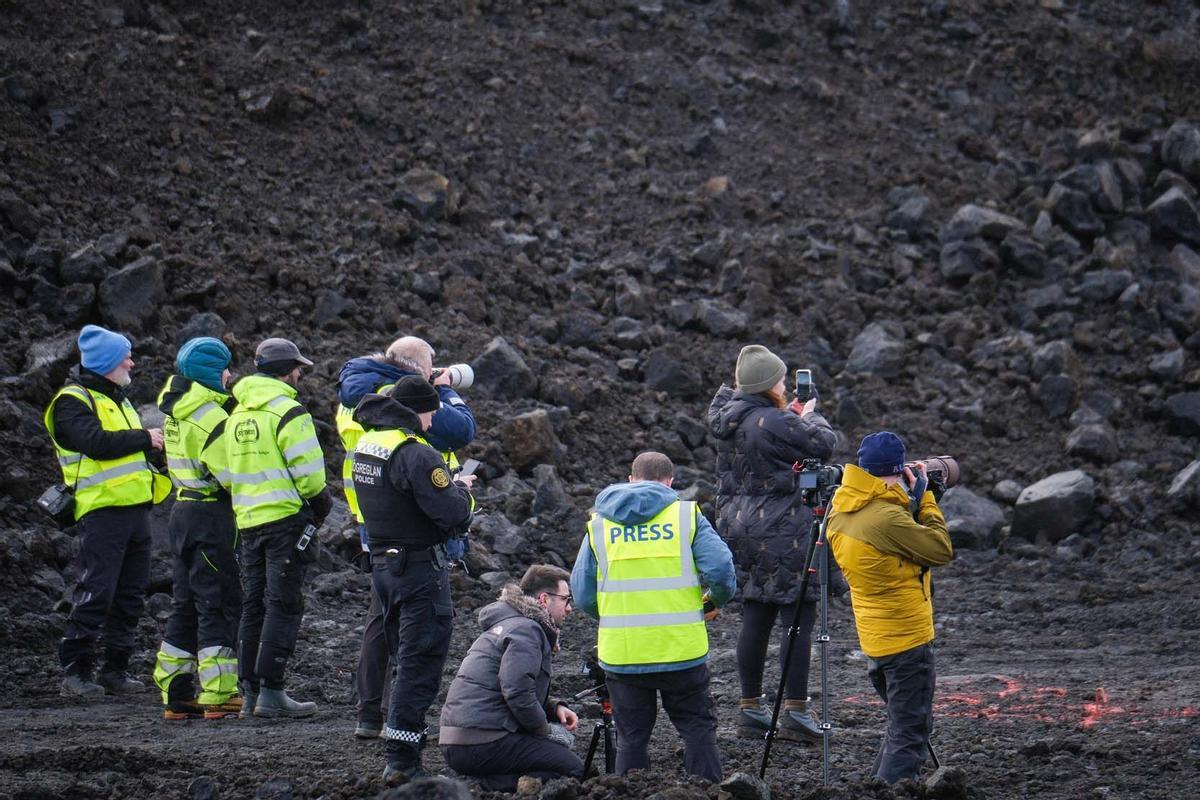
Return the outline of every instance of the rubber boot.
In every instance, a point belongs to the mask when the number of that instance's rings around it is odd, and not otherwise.
[[[274,689],[264,686],[260,687],[256,704],[254,708],[254,716],[261,718],[301,718],[313,715],[317,709],[315,702],[307,701],[296,701],[289,697],[283,689]]]
[[[144,683],[134,678],[129,674],[128,669],[131,654],[124,650],[107,650],[105,654],[105,662],[97,681],[109,694],[130,694],[143,692],[146,688]]]
[[[104,688],[93,680],[93,667],[90,657],[81,654],[77,659],[65,666],[65,675],[61,685],[60,694],[65,697],[89,699],[95,699],[103,696],[105,692]]]
[[[240,719],[247,719],[253,717],[260,689],[249,680],[242,680],[240,684],[242,696],[242,705],[238,715]]]

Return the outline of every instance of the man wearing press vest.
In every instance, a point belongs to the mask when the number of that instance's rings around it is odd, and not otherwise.
[[[316,712],[316,703],[295,701],[284,692],[286,665],[294,650],[303,613],[302,585],[316,546],[313,535],[332,507],[326,485],[324,458],[311,415],[296,398],[301,368],[312,365],[292,341],[275,337],[261,342],[254,353],[257,373],[241,379],[231,389],[237,404],[225,425],[230,492],[241,545],[244,599],[239,634],[238,662],[243,698],[242,715],[272,718],[306,717]]]
[[[92,324],[84,327],[77,340],[82,359],[45,410],[44,422],[56,451],[66,486],[74,491],[74,516],[79,534],[79,562],[81,573],[59,653],[65,675],[61,689],[63,696],[84,698],[143,691],[145,685],[127,674],[149,575],[151,543],[149,509],[155,498],[155,480],[147,456],[164,448],[161,429],[144,429],[136,411],[123,392],[132,379],[131,343],[125,336]],[[102,644],[104,660],[97,680],[94,675],[96,642]]]
[[[645,451],[634,460],[628,482],[611,485],[599,494],[571,575],[572,596],[580,611],[599,620],[598,658],[607,676],[617,734],[617,773],[649,767],[647,748],[657,714],[657,696],[685,744],[686,771],[714,782],[721,779],[722,770],[716,740],[716,718],[709,695],[708,644],[705,623],[737,590],[731,552],[692,501],[681,501],[672,488],[674,466],[665,454]]]

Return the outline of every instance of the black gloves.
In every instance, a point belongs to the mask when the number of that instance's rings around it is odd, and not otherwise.
[[[309,498],[308,502],[314,518],[314,524],[318,527],[320,527],[332,509],[332,502],[328,488],[324,488],[318,495]]]

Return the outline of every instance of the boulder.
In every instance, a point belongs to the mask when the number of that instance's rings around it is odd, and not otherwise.
[[[528,537],[504,515],[499,513],[477,513],[472,528],[472,536],[479,536],[494,552],[506,555],[517,555],[528,551],[531,545]]]
[[[393,200],[395,207],[406,209],[415,217],[422,220],[431,220],[445,218],[450,204],[450,184],[447,178],[432,170],[418,168],[407,171],[400,179]]]
[[[510,344],[502,337],[494,337],[473,363],[475,374],[475,385],[497,399],[518,399],[533,396],[537,390],[538,380],[523,358],[519,351]]]
[[[152,256],[144,256],[109,276],[101,282],[99,290],[99,308],[101,316],[106,324],[118,330],[141,332],[149,320],[157,314],[158,306],[164,296],[164,287],[161,263]]]
[[[761,779],[754,775],[744,772],[736,772],[719,784],[717,788],[718,792],[717,796],[718,800],[771,800],[771,792],[769,786]]]
[[[1021,220],[994,210],[972,204],[968,204],[959,208],[942,229],[939,237],[943,243],[981,237],[999,241],[1014,231],[1026,231],[1026,226]]]
[[[939,504],[945,516],[953,545],[955,549],[988,549],[997,545],[1005,519],[1004,511],[998,504],[973,492],[964,486],[956,486],[945,493]]]
[[[186,323],[177,330],[174,339],[176,349],[193,338],[203,337],[222,338],[228,330],[228,325],[221,316],[212,312],[198,312],[190,317]]]
[[[1179,378],[1183,373],[1185,361],[1184,348],[1178,347],[1172,350],[1159,354],[1151,359],[1148,366],[1150,373],[1160,380],[1169,381]]]
[[[1164,412],[1173,430],[1181,434],[1195,437],[1200,436],[1200,392],[1185,392],[1175,394],[1168,397],[1164,407]]]
[[[1070,455],[1083,457],[1095,462],[1108,463],[1115,461],[1121,454],[1115,430],[1108,424],[1083,424],[1071,431],[1066,442],[1066,452]]]
[[[719,338],[734,338],[743,334],[747,330],[749,319],[747,313],[732,308],[722,301],[706,299],[699,303],[697,315],[699,323],[702,329]]]
[[[1002,261],[1007,268],[1022,275],[1038,278],[1045,275],[1047,264],[1047,255],[1044,247],[1038,241],[1027,235],[1015,232],[1007,235],[1001,243],[1000,250],[1000,256]]]
[[[651,350],[642,367],[645,383],[650,389],[681,397],[694,397],[702,391],[702,377],[689,355],[678,345],[670,344]]]
[[[943,277],[950,281],[965,281],[980,272],[998,265],[1000,260],[995,251],[986,242],[978,238],[949,241],[942,246],[940,254],[940,270]]]
[[[1109,302],[1120,296],[1133,282],[1133,274],[1127,270],[1104,269],[1085,273],[1074,292],[1087,300],[1097,302]]]
[[[1054,340],[1043,345],[1034,352],[1030,371],[1033,378],[1039,379],[1048,374],[1062,373],[1076,376],[1080,370],[1080,362],[1071,344],[1064,340]]]
[[[1162,161],[1169,167],[1176,170],[1193,181],[1200,182],[1200,127],[1182,122],[1177,122],[1169,128],[1161,146]]]
[[[1079,469],[1052,475],[1025,488],[1018,497],[1014,510],[1011,530],[1012,535],[1032,541],[1047,541],[1054,543],[1076,532],[1089,516],[1094,505],[1096,489],[1094,480]]]
[[[500,425],[499,432],[505,453],[513,467],[523,471],[537,464],[555,462],[562,450],[562,446],[557,437],[548,412],[542,408],[512,417]]]
[[[570,506],[571,501],[557,472],[556,468],[550,464],[538,464],[533,470],[535,493],[532,509],[533,514],[538,515],[559,510]]]
[[[625,276],[617,280],[615,303],[618,314],[623,316],[639,318],[647,315],[652,309],[652,299],[639,282],[631,276]]]
[[[1181,240],[1194,244],[1200,244],[1200,217],[1194,204],[1179,187],[1172,187],[1149,206],[1146,211],[1146,220],[1150,225],[1155,234],[1166,239]]]
[[[1055,183],[1046,198],[1046,207],[1051,213],[1052,217],[1070,232],[1082,237],[1092,237],[1104,233],[1104,225],[1095,212],[1087,195],[1077,190],[1069,188],[1061,183]]]
[[[32,241],[36,238],[44,223],[39,214],[23,200],[10,191],[2,191],[0,195],[0,217],[7,222],[8,226],[26,239]]]
[[[864,328],[855,339],[845,365],[846,372],[875,374],[885,378],[895,377],[903,366],[906,347],[904,343],[895,338],[880,323],[873,323]]]
[[[95,283],[101,280],[107,272],[108,266],[103,256],[93,244],[89,244],[73,253],[63,260],[59,268],[59,277],[64,284],[87,283]]]
[[[63,333],[53,338],[39,341],[31,345],[26,352],[25,373],[39,372],[47,374],[52,384],[61,383],[71,366],[78,361],[77,340],[78,332],[71,330]]]
[[[1078,387],[1075,380],[1066,374],[1051,374],[1042,378],[1038,385],[1037,392],[1038,399],[1049,416],[1053,418],[1060,418],[1068,415],[1076,405]]]
[[[1174,477],[1167,491],[1167,497],[1193,505],[1200,502],[1200,460],[1194,460],[1178,473]]]

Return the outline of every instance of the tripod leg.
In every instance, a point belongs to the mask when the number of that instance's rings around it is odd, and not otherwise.
[[[615,758],[614,737],[611,722],[606,720],[604,728],[605,761],[606,773],[611,774],[615,773]]]
[[[597,724],[593,731],[585,758],[584,767],[584,778],[589,776],[602,732],[602,724]],[[608,757],[606,747],[606,763]]]

